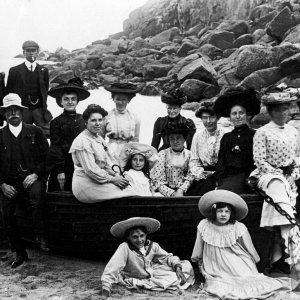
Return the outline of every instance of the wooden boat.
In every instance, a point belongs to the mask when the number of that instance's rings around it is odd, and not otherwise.
[[[161,222],[161,229],[150,237],[161,245],[164,249],[177,255],[182,259],[190,259],[196,235],[196,228],[199,222],[203,218],[200,214],[198,208],[199,197],[131,197],[111,200],[94,204],[82,204],[71,193],[61,192],[47,193],[47,198],[49,217],[48,221],[49,239],[52,251],[61,253],[89,258],[108,259],[121,243],[111,235],[109,231],[111,226],[118,221],[137,216],[144,216],[156,218]],[[249,214],[243,221],[248,228],[261,259],[259,269],[264,269],[268,262],[268,258],[272,237],[271,233],[259,227],[262,204],[262,200],[256,195],[248,194],[242,196],[248,204]],[[29,219],[20,216],[19,220],[22,222],[23,234],[27,240],[34,241],[33,230]]]

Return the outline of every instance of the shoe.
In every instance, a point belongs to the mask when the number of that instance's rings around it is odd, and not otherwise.
[[[44,237],[40,237],[39,240],[40,246],[40,250],[45,252],[49,252],[50,250],[49,245],[47,241]]]
[[[16,259],[12,262],[11,267],[11,268],[15,268],[21,265],[22,263],[23,265],[23,262],[28,260],[28,255],[26,251],[24,250],[20,252],[17,252],[16,255]]]

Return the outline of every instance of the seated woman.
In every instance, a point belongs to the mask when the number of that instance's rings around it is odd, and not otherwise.
[[[288,92],[283,92],[275,87],[272,87],[266,90],[266,94],[262,98],[262,102],[266,107],[271,119],[269,123],[258,129],[254,137],[253,153],[255,164],[257,167],[250,175],[258,179],[258,187],[264,191],[271,197],[288,216],[295,219],[295,212],[294,207],[296,203],[297,190],[295,182],[300,176],[299,168],[296,164],[297,157],[299,156],[299,135],[296,129],[286,123],[289,117],[289,111],[290,103],[300,101],[297,97],[292,95]],[[300,259],[300,237],[299,228],[290,222],[285,216],[281,214],[272,206],[264,201],[260,226],[270,230],[275,231],[275,239],[272,250],[271,263],[273,263],[273,268],[286,273],[290,273],[290,266],[298,263]]]
[[[201,102],[200,108],[196,111],[195,115],[202,120],[204,127],[198,130],[197,131],[193,138],[191,150],[190,169],[194,178],[194,182],[188,191],[188,195],[201,195],[215,188],[215,180],[214,173],[216,169],[216,165],[218,160],[218,155],[221,139],[228,130],[224,128],[219,127],[217,123],[219,119],[214,110],[214,103],[210,101]]]
[[[201,296],[220,299],[276,299],[272,297],[281,295],[286,297],[277,299],[284,299],[293,298],[290,292],[292,288],[297,286],[297,282],[287,278],[272,278],[258,272],[256,264],[260,259],[255,249],[248,231],[244,224],[239,221],[246,217],[248,210],[247,204],[239,195],[225,190],[215,190],[207,193],[202,196],[198,205],[200,212],[207,219],[201,220],[197,228],[197,235],[192,255],[191,260],[198,263],[199,268],[206,281],[200,291]]]
[[[129,180],[131,186],[135,191],[137,195],[142,196],[152,196],[150,181],[150,169],[155,163],[157,159],[157,151],[154,147],[147,145],[139,143],[130,143],[125,145],[121,151],[119,159],[119,164],[121,168],[124,168],[124,174],[125,178]]]
[[[221,140],[215,175],[218,189],[225,189],[240,194],[248,192],[248,187],[246,184],[246,179],[254,168],[255,168],[253,158],[253,138],[255,131],[248,127],[248,117],[256,115],[260,110],[260,101],[255,90],[253,89],[245,89],[241,87],[237,88],[230,88],[215,101],[215,110],[216,114],[225,117],[229,117],[235,128],[231,132],[224,134]]]
[[[131,142],[139,142],[140,128],[140,120],[138,116],[128,110],[127,106],[133,97],[134,98],[138,92],[142,90],[143,86],[137,87],[136,85],[129,83],[115,83],[110,86],[105,86],[106,90],[111,92],[112,98],[115,104],[116,108],[109,112],[102,125],[103,130],[101,134],[104,139],[106,135],[109,139],[108,145],[109,149],[117,162],[121,150],[126,143]]]
[[[51,121],[50,126],[50,147],[46,163],[46,169],[50,174],[48,185],[48,191],[72,191],[72,179],[74,168],[72,157],[69,153],[70,148],[73,141],[85,128],[84,120],[82,118],[81,114],[76,113],[76,108],[79,102],[89,97],[90,93],[84,88],[83,83],[79,77],[70,79],[67,83],[62,83],[51,89],[47,94],[56,99],[57,104],[64,109],[63,113]]]
[[[72,183],[72,190],[74,195],[79,201],[89,203],[100,202],[104,200],[136,195],[136,194],[130,186],[128,180],[117,174],[112,169],[112,165],[116,163],[113,159],[104,140],[100,135],[103,119],[108,113],[99,105],[92,104],[87,107],[82,116],[85,122],[86,129],[77,136],[73,142],[69,152],[71,153],[75,168]]]
[[[184,148],[184,144],[188,136],[193,129],[190,122],[184,122],[168,126],[161,132],[161,136],[167,137],[171,147],[168,148],[159,152],[158,159],[150,173],[150,178],[152,179],[154,190],[160,192],[163,196],[180,197],[186,193],[192,182],[193,178],[189,168],[190,157],[191,157],[190,151]]]
[[[194,284],[194,274],[193,269],[189,261],[181,261],[178,257],[171,254],[162,249],[157,243],[148,240],[148,235],[157,231],[160,227],[160,223],[157,219],[142,217],[135,217],[117,223],[112,226],[110,231],[113,236],[125,240],[118,248],[106,266],[101,278],[102,286],[102,300],[110,296],[112,284],[117,283],[124,285],[130,289],[145,289],[158,291],[182,289],[185,289]]]
[[[187,122],[191,128],[191,129],[187,136],[186,141],[187,149],[190,149],[194,133],[196,132],[196,128],[194,123],[191,119],[187,119],[180,115],[181,107],[187,100],[187,99],[183,92],[179,89],[177,89],[161,96],[161,101],[166,104],[167,112],[168,115],[164,117],[159,117],[155,122],[153,130],[153,136],[152,140],[151,145],[159,151],[169,148],[170,144],[166,136],[161,136],[160,134],[166,126],[173,126],[179,124],[183,122]],[[159,149],[160,143],[162,137],[163,144]]]

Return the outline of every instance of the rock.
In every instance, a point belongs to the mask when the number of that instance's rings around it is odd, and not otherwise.
[[[267,34],[266,34],[262,36],[258,42],[256,42],[257,44],[266,45],[266,44],[270,46],[273,46],[278,45],[278,40],[273,37],[272,37]]]
[[[223,51],[220,49],[210,44],[204,44],[204,45],[200,47],[198,51],[207,56],[211,59],[214,60],[219,59],[223,57]]]
[[[205,88],[209,86],[210,85],[202,81],[195,79],[187,79],[182,83],[180,87],[186,95],[188,98],[188,102],[198,102],[202,99],[204,98],[203,95]]]
[[[174,37],[175,36],[180,34],[180,32],[179,28],[175,27],[172,28],[167,30],[166,30],[156,35],[149,40],[150,45],[157,45],[163,43],[163,42],[172,41]]]
[[[77,70],[84,70],[86,67],[85,63],[81,62],[83,61],[75,60],[71,60],[73,59],[66,61],[63,66],[66,70],[70,69],[75,71],[75,70],[79,71]]]
[[[140,94],[148,96],[160,96],[160,92],[157,87],[156,88],[157,82],[155,81],[150,81],[149,83],[148,81],[143,89]]]
[[[209,83],[211,83],[216,75],[217,77],[217,74],[213,67],[209,62],[208,60],[203,57],[202,57],[193,61],[187,65],[182,68],[178,74],[178,80],[181,81],[188,79],[196,79]]]
[[[265,5],[260,5],[252,9],[249,16],[249,19],[253,20],[260,19],[262,17],[275,10],[276,9],[272,6],[268,4],[263,4]]]
[[[148,57],[136,58],[127,57],[123,62],[122,60],[122,62],[125,67],[125,72],[126,74],[130,74],[130,72],[133,76],[137,76],[141,77],[143,76],[144,66],[147,64],[159,64],[161,63],[155,60],[150,56],[146,56]]]
[[[62,80],[66,82],[70,79],[74,77],[74,73],[73,70],[63,70],[60,68],[57,74],[57,75],[52,74],[51,78],[50,83],[53,81],[58,80],[56,79]]]
[[[80,54],[73,57],[73,60],[78,61],[83,61],[87,60],[87,55],[83,53]]]
[[[185,36],[196,35],[196,37],[203,28],[203,25],[202,24],[198,24],[196,25],[193,27],[192,27],[184,33]]]
[[[105,60],[107,61],[103,61],[102,66],[101,65],[102,69],[105,69],[109,67],[112,68],[116,67],[115,66],[114,62],[109,60]]]
[[[240,84],[240,86],[247,87],[252,87],[258,90],[273,84],[280,80],[282,78],[282,74],[280,68],[276,67],[271,67],[273,68],[269,68],[261,70],[256,71],[251,74],[245,78],[244,79]]]
[[[219,76],[217,80],[218,85],[223,89],[223,88],[231,86],[235,86],[239,84],[241,81],[241,79],[235,76],[235,70],[230,69],[226,71],[222,73],[223,74]]]
[[[265,113],[260,113],[255,116],[251,119],[250,124],[251,128],[256,129],[257,129],[265,125],[271,121],[270,117],[268,113],[264,112]]]
[[[100,76],[99,74],[99,79],[100,79],[102,84],[104,85],[108,85],[116,82],[119,80],[118,77],[112,76],[114,75],[109,75],[101,74]]]
[[[289,8],[287,7],[286,7],[278,13],[270,22],[267,26],[266,29],[267,34],[268,34],[273,37],[279,39],[280,41],[282,40],[285,33],[287,31],[293,26],[293,20],[291,12]]]
[[[258,19],[254,20],[252,24],[251,25],[251,32],[253,32],[257,30],[258,29],[265,29],[266,25],[277,15],[277,11],[274,10],[264,15]]]
[[[103,45],[110,46],[111,44],[111,39],[107,38],[108,39],[101,40],[97,40],[93,42],[92,41],[92,45],[100,45],[98,44]]]
[[[231,32],[234,34],[234,38],[236,39],[242,35],[249,33],[250,29],[248,24],[246,21],[242,20],[228,20],[230,21],[225,21],[220,24],[216,29],[220,31],[226,31]]]
[[[180,57],[185,57],[190,50],[197,49],[198,47],[198,46],[192,43],[188,42],[184,42],[178,50],[177,52],[177,56]]]
[[[121,39],[118,44],[117,48],[118,48],[119,53],[127,53],[129,45],[129,40],[125,39]]]
[[[258,29],[254,31],[252,35],[253,37],[253,43],[257,43],[265,34],[266,36],[266,30],[262,29]]]
[[[166,46],[160,49],[161,52],[169,54],[173,54],[177,53],[178,47],[174,45],[168,45],[170,46]]]
[[[55,58],[56,56],[59,60],[63,60],[65,59],[69,56],[70,52],[70,51],[61,47],[58,47],[54,54]]]
[[[284,76],[285,76],[300,72],[300,53],[298,53],[294,55],[288,58],[287,58],[280,63],[280,68]]]
[[[208,43],[215,46],[216,47],[222,49],[220,50],[224,50],[232,47],[234,40],[234,34],[231,32],[225,31],[221,31],[219,32],[215,31],[213,32],[207,32],[201,39],[201,45]]]
[[[204,28],[199,31],[198,36],[197,34],[198,39],[202,39],[201,38],[207,31],[209,31],[210,28],[207,26],[204,27]]]
[[[300,43],[300,24],[298,25],[297,25],[286,32],[283,39],[284,42],[289,42],[293,44]]]
[[[110,40],[113,39],[118,40],[125,36],[125,34],[122,30],[121,32],[118,32],[114,34],[109,35],[108,37]]]
[[[172,65],[158,64],[147,64],[144,66],[143,75],[144,79],[147,80],[152,80],[156,78],[163,77],[167,75],[169,71],[172,67]]]
[[[203,97],[207,99],[210,99],[216,96],[220,93],[220,88],[218,86],[209,84],[205,89],[203,93]]]
[[[102,64],[102,60],[100,59],[93,59],[92,61],[90,58],[86,64],[86,69],[91,70],[91,69],[95,69],[97,70],[101,68]]]
[[[275,56],[275,65],[279,65],[282,61],[289,57],[290,57],[300,52],[300,47],[296,45],[290,43],[284,42],[279,45],[274,47],[273,49]]]
[[[105,65],[105,67],[104,69],[102,64],[102,68],[103,68],[101,72],[102,74],[111,75],[116,75],[115,73],[115,69],[110,65]]]
[[[156,59],[160,59],[163,55],[164,57],[164,53],[160,51],[153,49],[152,49],[145,48],[130,52],[127,54],[132,57],[143,57],[151,55],[156,55],[154,56],[158,58]]]
[[[236,65],[236,76],[242,78],[246,77],[255,71],[271,67],[274,65],[274,54],[270,48],[259,45],[248,45],[240,48],[237,58]]]
[[[140,37],[138,37],[133,40],[128,48],[128,51],[135,51],[145,48],[149,48],[151,47],[149,43]]]
[[[50,55],[49,51],[44,50],[44,51],[39,52],[37,59],[38,60],[47,60]]]
[[[197,54],[193,54],[186,57],[182,59],[169,71],[168,75],[178,74],[181,69],[185,66],[194,61],[200,57],[202,56],[198,53]]]
[[[287,84],[288,86],[292,86],[295,87],[300,88],[300,73],[295,73],[290,75],[289,75],[283,78],[278,82],[275,84],[279,84],[283,82]]]
[[[233,46],[233,48],[239,48],[244,45],[254,44],[253,43],[253,38],[252,34],[245,34],[240,36],[234,41]]]
[[[233,54],[237,49],[238,48],[230,48],[232,49],[227,49],[223,51],[223,57],[226,58]]]

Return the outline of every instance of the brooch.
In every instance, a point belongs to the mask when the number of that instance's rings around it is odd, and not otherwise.
[[[26,135],[28,136],[31,142],[31,144],[35,144],[35,134],[30,134]]]
[[[235,145],[232,149],[231,151],[235,153],[237,153],[241,152],[241,150],[239,146],[237,145]]]

